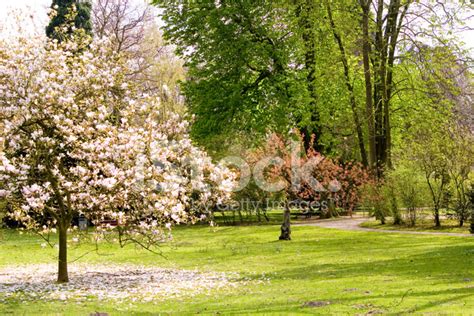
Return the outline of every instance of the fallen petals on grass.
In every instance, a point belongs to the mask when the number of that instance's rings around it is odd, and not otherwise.
[[[0,268],[0,299],[9,299],[15,298],[28,301],[47,300],[108,300],[140,302],[146,302],[184,296],[188,297],[204,293],[208,293],[212,290],[227,288],[233,288],[244,285],[249,282],[240,280],[238,273],[219,273],[215,272],[207,273],[189,270],[169,269],[131,265],[105,265],[75,264],[70,266],[69,276],[70,282],[66,284],[56,284],[57,266],[48,264],[35,264],[22,266]]]

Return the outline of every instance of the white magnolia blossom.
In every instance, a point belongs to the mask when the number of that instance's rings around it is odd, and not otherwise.
[[[212,207],[229,199],[235,176],[225,167],[215,165],[206,153],[193,145],[187,132],[188,123],[176,116],[163,123],[159,123],[160,101],[151,95],[140,95],[131,83],[125,81],[126,63],[110,49],[107,41],[97,40],[81,44],[80,40],[61,43],[34,38],[0,40],[0,137],[3,149],[0,153],[0,196],[9,199],[14,207],[14,217],[30,228],[47,231],[58,222],[70,221],[74,216],[83,215],[99,226],[105,221],[116,220],[120,234],[148,236],[147,241],[157,241],[163,237],[162,228],[171,228],[172,224],[194,222],[203,218]]]
[[[217,295],[222,291],[231,291],[240,287],[258,284],[269,283],[269,278],[251,279],[245,278],[235,273],[209,272],[201,272],[193,270],[167,269],[135,265],[89,264],[76,264],[71,269],[72,280],[68,285],[53,283],[56,265],[41,264],[0,267],[0,295],[7,298],[13,296],[27,302],[67,300],[69,304],[92,300],[108,301],[115,304],[128,304],[132,302],[149,302],[160,303],[165,299],[188,297],[200,294]]]

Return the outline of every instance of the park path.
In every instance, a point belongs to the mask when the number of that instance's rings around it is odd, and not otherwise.
[[[389,230],[370,228],[360,227],[359,225],[366,221],[370,219],[369,217],[342,217],[344,218],[332,219],[327,219],[304,223],[304,222],[297,223],[294,225],[309,226],[314,226],[326,228],[331,228],[345,230],[361,231],[365,231],[383,233],[413,234],[422,235],[439,235],[446,236],[469,237],[474,237],[474,234],[441,232],[429,232],[413,231],[393,230]]]

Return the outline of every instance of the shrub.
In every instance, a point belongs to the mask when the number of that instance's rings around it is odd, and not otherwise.
[[[400,201],[402,206],[406,209],[405,222],[412,226],[416,226],[417,216],[417,209],[422,206],[427,198],[426,186],[421,175],[409,164],[406,163],[399,166],[389,173],[388,177],[390,182],[394,189],[393,192],[396,199]]]
[[[382,181],[374,181],[364,185],[362,192],[363,192],[363,206],[369,210],[370,216],[375,216],[376,220],[380,220],[381,224],[386,224],[386,217],[390,215],[389,199],[387,199],[386,188]]]

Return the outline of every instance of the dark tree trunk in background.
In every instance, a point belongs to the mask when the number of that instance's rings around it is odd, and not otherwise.
[[[291,231],[290,210],[287,202],[285,205],[285,210],[283,216],[283,222],[281,226],[281,234],[279,238],[279,240],[291,240]]]
[[[353,84],[352,86],[349,70],[349,66],[346,54],[344,45],[342,39],[340,35],[337,31],[335,23],[333,18],[332,13],[331,7],[329,1],[326,1],[326,6],[329,19],[330,23],[333,33],[335,39],[338,45],[344,70],[345,83],[348,90],[349,94],[350,103],[357,134],[359,149],[360,154],[363,165],[367,167],[368,163],[367,153],[365,148],[364,139],[361,122],[360,121],[358,112],[356,99]]]
[[[315,32],[316,28],[313,15],[315,10],[315,2],[311,0],[305,0],[300,3],[296,12],[302,32],[302,37],[305,49],[304,58],[305,69],[307,70],[307,75],[306,79],[310,100],[309,105],[311,116],[310,125],[301,127],[305,149],[308,150],[312,143],[313,148],[319,152],[324,152],[324,148],[320,142],[321,133],[322,133],[319,110],[317,108],[317,97],[318,99],[316,84],[316,49],[315,45],[316,41],[316,36]],[[313,133],[316,137],[313,144],[311,140]]]
[[[372,84],[370,62],[371,47],[369,31],[370,5],[371,0],[360,0],[360,4],[362,9],[362,19],[363,41],[363,46],[362,50],[364,70],[365,88],[366,110],[366,117],[368,129],[368,140],[369,148],[368,163],[371,168],[375,167],[376,157],[375,138],[374,115],[372,100]]]
[[[430,174],[429,172],[425,174],[425,175],[428,187],[429,187],[433,204],[434,209],[433,212],[435,225],[436,227],[440,227],[441,226],[440,221],[440,217],[439,210],[441,209],[444,198],[445,192],[445,185],[446,187],[448,181],[444,172],[441,176],[441,181],[439,189],[437,191],[434,187],[434,185],[430,180]]]
[[[57,283],[66,283],[69,281],[68,277],[67,246],[67,233],[68,225],[64,223],[61,223],[58,225],[59,229],[59,245],[58,268],[58,274]]]
[[[472,202],[473,204],[473,209],[471,213],[470,231],[473,235],[474,233],[474,201]]]
[[[396,47],[405,16],[409,6],[412,0],[403,1],[399,0],[391,0],[386,3],[382,0],[358,0],[362,11],[363,51],[366,92],[366,112],[369,130],[369,164],[375,166],[377,177],[383,177],[383,169],[392,167],[391,158],[392,137],[391,132],[391,115],[390,102],[392,95],[393,71]],[[370,26],[370,20],[375,17],[374,30],[375,35],[373,41],[369,35]],[[375,12],[372,18],[371,7]],[[369,66],[372,60],[372,72]]]
[[[471,186],[471,188],[467,194],[468,197],[470,201],[470,231],[473,235],[474,233],[474,186]]]
[[[440,221],[439,208],[435,207],[434,213],[434,217],[435,225],[436,227],[440,227],[441,226]]]
[[[382,177],[382,173],[386,160],[386,132],[384,123],[385,103],[386,56],[386,47],[385,38],[383,32],[384,17],[383,14],[384,4],[382,0],[377,0],[376,8],[375,38],[373,48],[373,64],[374,80],[373,103],[375,115],[375,135],[376,157],[376,170],[378,178]]]

